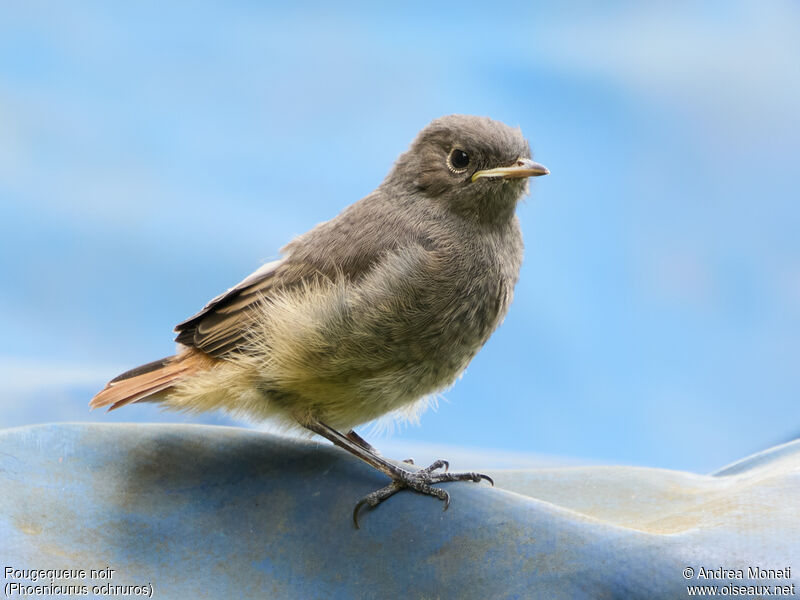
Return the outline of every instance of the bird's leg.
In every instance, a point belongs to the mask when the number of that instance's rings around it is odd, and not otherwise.
[[[373,446],[361,437],[358,433],[351,429],[345,436],[352,441],[360,445],[360,446],[376,455],[381,455],[381,453]],[[415,464],[413,458],[408,458],[401,461],[411,465]]]
[[[380,455],[380,452],[360,436],[356,431],[351,429],[345,436],[350,440],[355,443],[361,446],[366,450],[376,455]]]
[[[492,479],[486,475],[474,472],[458,473],[448,473],[448,461],[438,460],[426,468],[416,471],[405,469],[387,460],[375,452],[373,448],[352,431],[348,435],[344,435],[318,420],[311,420],[305,424],[305,427],[351,453],[391,478],[392,482],[383,488],[369,494],[356,504],[353,514],[353,520],[356,528],[359,528],[357,518],[359,509],[366,504],[373,508],[402,489],[408,488],[423,494],[433,496],[443,501],[445,510],[449,507],[450,496],[444,489],[433,487],[433,484],[454,481],[469,481],[478,482],[484,479],[493,484]],[[434,472],[442,467],[446,470],[440,473]],[[354,441],[354,437],[362,442]],[[414,464],[409,459],[408,464]]]

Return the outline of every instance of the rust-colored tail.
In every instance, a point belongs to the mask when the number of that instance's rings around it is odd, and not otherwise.
[[[146,364],[126,372],[110,381],[103,390],[96,394],[90,402],[90,408],[109,406],[109,410],[113,410],[131,403],[149,399],[154,401],[154,396],[170,389],[183,377],[209,366],[210,358],[202,353],[194,351],[188,351],[183,353]]]

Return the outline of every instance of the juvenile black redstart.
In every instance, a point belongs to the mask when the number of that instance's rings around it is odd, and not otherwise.
[[[353,520],[363,504],[374,506],[405,487],[450,502],[448,493],[432,484],[449,481],[491,479],[479,473],[448,473],[446,460],[415,472],[387,460],[351,429],[393,411],[412,410],[432,394],[451,385],[505,317],[518,276],[524,247],[515,207],[527,190],[528,177],[549,174],[545,167],[532,161],[529,146],[520,131],[488,118],[454,115],[437,119],[424,128],[377,189],[329,221],[320,224],[283,247],[281,259],[264,265],[237,285],[210,301],[199,313],[176,326],[177,354],[133,369],[110,381],[92,400],[89,406],[116,408],[138,401],[159,401],[170,409],[195,412],[219,409],[257,419],[278,419],[321,435],[389,476],[393,482],[363,498],[354,509]]]

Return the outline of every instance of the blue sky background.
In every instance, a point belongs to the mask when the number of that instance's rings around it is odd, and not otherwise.
[[[551,175],[534,181],[531,197],[519,208],[526,244],[525,262],[510,315],[437,410],[393,438],[585,458],[597,461],[705,471],[800,434],[800,182],[800,6],[794,2],[520,3],[512,6],[460,3],[278,7],[264,3],[5,3],[0,20],[0,320],[1,427],[56,420],[160,420],[228,422],[225,418],[166,415],[147,405],[108,414],[86,412],[93,391],[119,371],[173,352],[171,327],[273,256],[284,243],[371,191],[424,124],[445,113],[479,113],[520,126]]]

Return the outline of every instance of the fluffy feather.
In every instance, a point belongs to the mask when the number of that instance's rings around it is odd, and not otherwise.
[[[511,300],[522,257],[521,234],[514,210],[527,185],[523,179],[481,179],[471,182],[472,171],[509,165],[521,157],[530,157],[530,149],[520,132],[485,118],[451,116],[435,121],[421,133],[378,188],[331,220],[294,239],[283,250],[283,258],[268,264],[206,305],[200,312],[177,326],[177,341],[185,347],[176,357],[132,371],[113,381],[92,400],[91,406],[119,407],[132,402],[158,400],[168,409],[197,412],[219,409],[254,420],[275,419],[302,426],[318,420],[335,429],[345,430],[390,413],[418,414],[434,394],[451,385],[500,323]],[[455,173],[446,166],[453,147],[469,151],[471,169]]]

